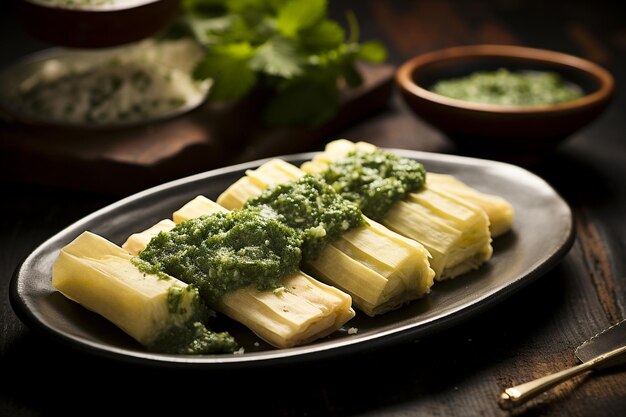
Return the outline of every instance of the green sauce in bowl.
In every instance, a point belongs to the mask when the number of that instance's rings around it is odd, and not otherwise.
[[[530,106],[555,104],[570,101],[580,98],[583,94],[580,88],[565,82],[559,74],[553,72],[527,71],[514,72],[504,68],[493,71],[478,71],[464,77],[446,79],[436,82],[430,90],[441,95],[460,100],[510,106]]]

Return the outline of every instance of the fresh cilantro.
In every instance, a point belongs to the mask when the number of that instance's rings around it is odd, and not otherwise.
[[[380,63],[386,59],[386,49],[381,43],[374,41],[359,43],[359,32],[356,18],[350,11],[347,15],[348,31],[327,16],[327,0],[182,0],[182,21],[177,24],[187,27],[186,33],[192,36],[206,48],[206,55],[193,72],[196,79],[212,79],[213,83],[208,99],[219,101],[239,100],[256,88],[271,93],[264,109],[263,120],[269,126],[301,125],[312,127],[321,125],[333,117],[339,109],[340,86],[356,87],[363,83],[357,65],[358,61]]]
[[[284,4],[278,11],[276,21],[277,30],[286,37],[297,38],[299,31],[310,28],[317,24],[326,14],[326,9],[327,5],[325,0],[293,0]]]
[[[267,41],[257,48],[256,52],[250,61],[250,68],[271,75],[279,76],[288,79],[298,76],[302,74],[305,61],[304,57],[298,50],[294,42],[281,37],[275,37]]]
[[[343,28],[336,22],[330,20],[324,19],[317,24],[310,28],[303,30],[299,33],[299,39],[303,49],[310,52],[320,52],[337,48],[344,42],[345,36]]]
[[[357,57],[363,60],[371,62],[378,63],[383,62],[386,58],[386,50],[384,46],[379,42],[375,41],[370,41],[361,44],[359,49],[357,53]]]
[[[223,45],[215,45],[207,50],[206,57],[199,63],[194,72],[194,77],[202,79],[211,78],[214,82],[211,88],[211,96],[216,100],[232,100],[241,97],[250,91],[255,84],[257,76],[253,69],[249,67],[249,62],[253,56],[253,50],[249,44],[245,43],[236,43]]]
[[[302,125],[308,127],[313,127],[321,124],[332,117],[337,112],[339,103],[338,90],[334,88],[332,83],[308,78],[301,78],[288,84],[276,92],[275,96],[268,101],[263,117],[264,123],[269,126],[294,125]]]

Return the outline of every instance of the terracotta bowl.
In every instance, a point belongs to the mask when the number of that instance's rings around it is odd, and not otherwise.
[[[99,48],[116,46],[141,40],[155,34],[172,21],[177,15],[179,11],[179,0],[126,0],[97,6],[81,5],[66,7],[35,0],[17,0],[18,19],[26,31],[36,38],[55,45],[76,48]]]
[[[396,83],[406,104],[416,115],[440,130],[458,145],[461,150],[471,155],[525,164],[540,161],[561,144],[565,139],[597,118],[608,105],[614,93],[614,79],[607,70],[592,62],[575,56],[553,51],[523,47],[502,45],[477,45],[448,48],[424,54],[409,60],[399,67],[396,74]],[[494,70],[500,68],[506,68],[513,71],[551,71],[560,74],[564,80],[577,86],[584,92],[582,97],[568,102],[536,106],[506,106],[465,101],[442,96],[429,90],[436,81],[468,75],[477,70]]]

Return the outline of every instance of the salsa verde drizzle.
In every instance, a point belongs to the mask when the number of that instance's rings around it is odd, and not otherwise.
[[[228,332],[215,332],[207,328],[206,324],[210,318],[215,316],[214,312],[201,301],[196,287],[190,285],[184,288],[173,286],[168,290],[168,309],[171,314],[186,314],[185,308],[180,305],[184,291],[194,292],[193,301],[193,313],[183,326],[172,326],[157,336],[148,346],[149,351],[176,354],[198,354],[231,353],[238,350],[239,346],[233,337]]]
[[[426,172],[423,164],[411,159],[401,157],[389,152],[377,150],[373,152],[352,151],[346,157],[331,163],[325,171],[321,173],[322,178],[336,190],[344,198],[358,204],[364,215],[379,222],[395,202],[404,198],[409,193],[419,189],[425,184]]]
[[[361,211],[355,204],[344,199],[318,177],[307,175],[299,180],[268,188],[259,196],[248,201],[243,209],[207,215],[185,221],[167,232],[159,232],[133,261],[141,271],[165,277],[171,275],[189,284],[186,290],[197,291],[208,304],[212,305],[228,292],[251,285],[260,290],[273,290],[281,287],[283,278],[299,269],[302,258],[314,259],[326,244],[351,228],[365,224]],[[233,352],[238,348],[236,341],[226,332],[219,333],[209,330],[204,324],[215,312],[203,306],[184,326],[173,326],[162,334],[149,346],[150,350],[170,353],[193,354]],[[168,294],[168,306],[171,313],[179,312],[182,291],[174,287]]]
[[[296,231],[302,240],[302,251],[304,260],[312,260],[316,258],[325,246],[350,229],[365,224],[361,210],[353,203],[343,198],[319,177],[308,174],[295,181],[289,182],[266,188],[261,195],[248,200],[244,207],[260,207],[275,213],[276,218]]]
[[[270,290],[280,287],[282,278],[298,270],[301,259],[301,239],[295,231],[274,218],[262,213],[260,209],[253,208],[232,211],[227,213],[217,213],[188,220],[178,225],[168,232],[162,232],[152,238],[145,250],[138,255],[140,259],[147,262],[149,266],[140,263],[139,268],[148,268],[150,272],[164,272],[185,282],[197,286],[203,299],[211,305],[228,292],[254,284],[260,290]]]

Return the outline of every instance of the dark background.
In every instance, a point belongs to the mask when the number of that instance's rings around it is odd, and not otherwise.
[[[552,49],[588,58],[608,68],[616,78],[617,93],[610,107],[596,122],[572,136],[547,162],[532,169],[555,187],[571,205],[576,217],[577,238],[571,251],[559,266],[503,303],[462,324],[430,337],[338,360],[280,368],[227,372],[188,372],[152,369],[103,360],[60,345],[21,324],[8,303],[8,285],[14,269],[35,247],[62,228],[93,211],[117,200],[119,196],[0,181],[0,416],[123,414],[215,414],[216,405],[234,415],[329,416],[371,415],[382,416],[501,416],[509,414],[497,408],[496,399],[501,389],[576,364],[572,349],[598,331],[626,317],[626,216],[626,143],[625,92],[626,20],[615,1],[330,1],[332,15],[343,22],[345,9],[353,9],[360,23],[362,39],[379,39],[389,47],[391,63],[397,65],[413,55],[448,46],[479,43],[505,43]],[[557,388],[514,415],[541,416],[621,416],[626,408],[626,373],[623,367],[591,377],[580,377]],[[454,154],[457,150],[445,137],[409,113],[395,93],[384,111],[329,138],[344,137],[388,146]],[[16,20],[12,3],[4,1],[0,7],[0,64],[5,65],[27,53],[50,46],[25,34]]]

